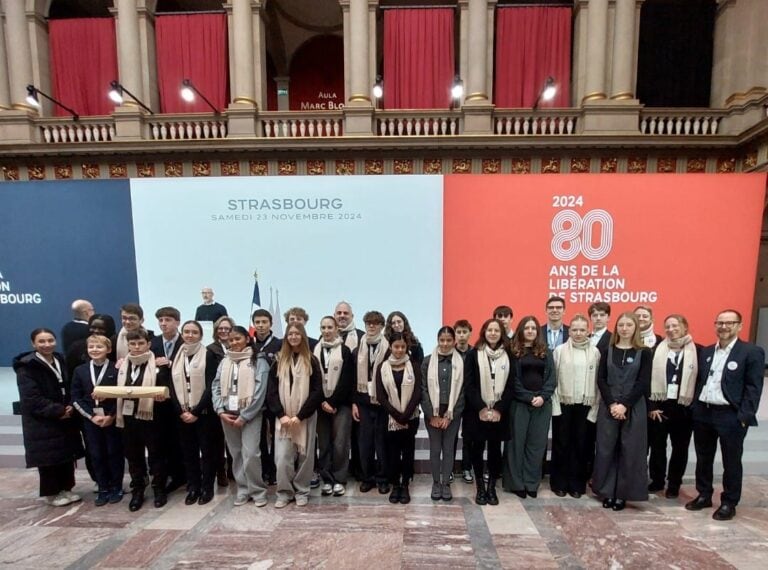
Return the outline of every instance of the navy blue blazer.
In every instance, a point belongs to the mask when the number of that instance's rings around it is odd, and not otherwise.
[[[727,359],[723,372],[721,385],[724,396],[736,412],[738,421],[749,426],[757,426],[756,415],[763,388],[763,381],[765,365],[765,357],[764,350],[760,347],[737,339]],[[705,348],[699,352],[699,368],[695,393],[694,402],[698,401],[703,387],[708,379],[716,344]]]
[[[161,333],[160,335],[153,337],[150,342],[150,351],[154,354],[156,358],[165,357],[165,351],[164,346],[165,340]],[[171,371],[171,364],[167,366],[158,367],[156,382],[159,385],[170,387],[172,386]],[[174,360],[183,342],[180,333],[174,345],[170,361]]]

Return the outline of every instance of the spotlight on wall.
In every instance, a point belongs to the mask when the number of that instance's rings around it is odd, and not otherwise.
[[[557,92],[557,86],[553,77],[552,76],[548,76],[541,90],[538,95],[533,107],[535,111],[538,107],[539,103],[542,101],[551,101],[555,96]]]
[[[43,97],[70,113],[75,121],[79,120],[79,115],[72,109],[51,96],[41,91],[33,85],[29,84],[26,88],[27,92],[26,101],[29,105],[39,109],[41,106],[39,96]]]
[[[373,86],[372,90],[372,94],[375,99],[381,99],[383,96],[383,79],[381,75],[377,75],[375,84]]]
[[[458,103],[464,95],[464,86],[463,82],[458,74],[456,74],[451,89],[451,93],[452,99]]]
[[[137,104],[149,113],[154,114],[152,110],[126,88],[116,80],[110,81],[110,88],[108,95],[111,100],[117,104],[122,104],[124,100],[124,94],[126,94]]]
[[[207,97],[195,87],[189,79],[184,79],[182,82],[182,86],[180,92],[181,97],[186,101],[191,103],[195,101],[196,95],[199,95],[208,106],[217,114],[219,114],[219,110],[215,107]]]

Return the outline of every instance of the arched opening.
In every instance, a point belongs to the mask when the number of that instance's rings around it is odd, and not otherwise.
[[[289,70],[289,105],[291,110],[330,110],[342,108],[344,100],[344,50],[342,37],[335,35],[320,35],[307,40],[293,55]]]

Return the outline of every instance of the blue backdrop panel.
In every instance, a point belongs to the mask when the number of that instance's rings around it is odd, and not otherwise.
[[[81,298],[91,300],[97,312],[106,312],[119,319],[119,306],[124,303],[138,301],[138,292],[129,181],[62,181],[1,183],[0,191],[0,366],[8,366],[15,355],[29,347],[29,331],[44,325],[58,332],[71,317],[70,305],[74,299]]]

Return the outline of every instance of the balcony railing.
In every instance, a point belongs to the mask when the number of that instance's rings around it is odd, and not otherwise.
[[[670,110],[642,109],[640,117],[640,132],[645,135],[664,135],[681,136],[704,135],[717,135],[721,119],[727,115],[727,111],[716,109],[678,109]]]
[[[112,141],[115,135],[115,129],[112,117],[95,117],[83,118],[75,122],[70,117],[60,119],[50,118],[34,119],[38,125],[41,142],[51,144],[91,142],[107,142]]]
[[[318,113],[296,112],[265,112],[259,114],[263,136],[268,138],[325,137],[338,137],[343,135],[343,113],[339,111],[327,111]]]
[[[150,132],[152,140],[191,140],[214,139],[224,139],[227,135],[227,118],[221,115],[199,114],[187,115],[154,115],[145,121],[150,125]]]
[[[376,134],[380,136],[450,136],[462,134],[461,113],[457,111],[415,110],[413,111],[377,111],[375,114]]]
[[[559,135],[576,135],[577,122],[581,113],[572,109],[561,109],[534,111],[524,110],[496,109],[494,113],[494,134],[499,135],[524,136]]]

